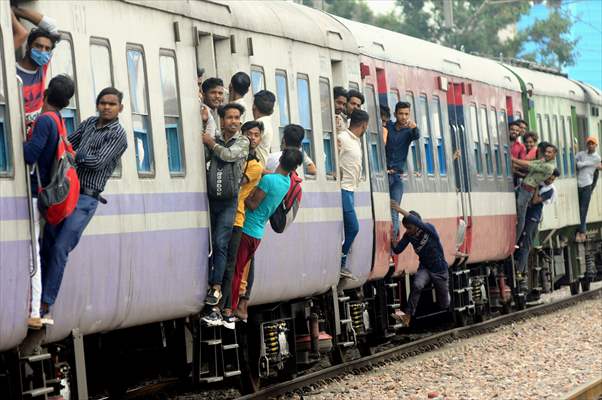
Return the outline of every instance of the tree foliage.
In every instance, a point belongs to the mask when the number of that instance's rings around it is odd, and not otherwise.
[[[546,0],[549,11],[547,19],[539,20],[522,30],[515,31],[520,18],[529,12],[531,5],[529,1],[489,0],[397,0],[395,8],[387,14],[375,15],[365,0],[303,0],[304,4],[321,7],[326,11],[339,16],[361,22],[370,24],[465,51],[492,57],[523,58],[529,59],[545,65],[560,68],[575,64],[577,40],[571,39],[569,35],[574,20],[569,12],[561,8],[561,0]],[[454,24],[452,28],[446,27],[444,20],[444,1],[452,1]]]

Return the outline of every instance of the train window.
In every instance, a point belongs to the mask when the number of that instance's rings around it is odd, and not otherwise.
[[[398,103],[400,99],[398,90],[394,89],[395,90],[390,90],[388,94],[388,105],[390,110],[391,116],[390,120],[395,121],[394,112],[395,114],[395,107],[397,103]]]
[[[113,86],[113,77],[111,56],[109,42],[105,39],[95,38],[91,38],[90,43],[90,61],[92,81],[92,97],[95,101],[97,95],[104,88]]]
[[[419,118],[417,123],[422,134],[426,165],[427,174],[432,177],[435,172],[434,160],[433,155],[430,120],[429,117],[428,100],[426,95],[419,95]]]
[[[500,110],[498,113],[498,129],[499,143],[503,143],[507,142],[508,134],[508,124],[506,112],[505,110]],[[505,164],[505,176],[508,177],[510,176],[511,162],[508,151],[509,147],[506,143],[503,146],[503,157]],[[498,171],[498,175],[501,175],[500,169]],[[501,163],[500,166],[501,169]]]
[[[575,177],[575,151],[574,138],[572,130],[572,122],[571,117],[566,117],[567,125],[567,142],[569,146],[569,152],[570,160],[569,164],[570,168],[571,176]]]
[[[499,130],[497,120],[497,116],[495,108],[491,108],[489,122],[490,126],[491,140],[493,143],[493,156],[495,163],[496,170],[496,174],[499,178],[503,175],[499,141]]]
[[[351,89],[359,91],[359,87],[358,83],[354,82],[349,82],[349,89]]]
[[[563,166],[562,157],[564,137],[561,137],[559,130],[558,119],[556,115],[552,115],[552,125],[553,129],[551,132],[551,139],[556,145],[558,149],[556,156],[557,169],[561,173],[563,173]]]
[[[542,118],[541,114],[537,114],[537,132],[539,133],[540,141],[544,141],[544,134],[543,127]]]
[[[72,43],[70,35],[66,33],[61,33],[61,40],[57,43],[55,48],[53,51],[52,61],[49,65],[49,75],[51,78],[61,74],[65,74],[72,78],[76,84],[76,90],[73,97],[71,99],[69,105],[61,110],[61,115],[63,116],[68,134],[73,133],[77,127],[78,123],[77,96],[77,82],[74,69]]]
[[[313,148],[313,133],[311,113],[311,101],[309,81],[308,76],[304,74],[299,74],[297,78],[297,97],[299,116],[299,124],[305,129],[305,136],[302,143],[303,151],[311,158],[315,160]],[[305,174],[308,174],[305,169]]]
[[[545,123],[544,128],[545,133],[544,140],[549,142],[553,142],[553,136],[551,128],[550,118],[548,114],[544,115],[544,119]]]
[[[335,159],[335,148],[333,136],[333,123],[331,97],[329,81],[327,78],[320,78],[320,99],[321,107],[322,131],[323,140],[325,169],[326,175],[333,178],[336,176]]]
[[[446,155],[445,151],[444,130],[443,116],[441,108],[440,100],[437,96],[433,96],[432,101],[432,115],[433,119],[432,123],[437,156],[438,161],[439,165],[439,172],[440,176],[446,176],[447,174]]]
[[[483,168],[481,150],[481,144],[478,117],[476,106],[475,104],[471,104],[469,110],[469,124],[472,137],[473,141],[473,150],[477,172],[480,176],[483,172]]]
[[[265,89],[265,81],[263,68],[258,66],[251,66],[251,82],[252,90],[253,94]]]
[[[384,164],[381,151],[381,140],[379,136],[379,131],[378,126],[380,122],[380,109],[376,107],[377,103],[374,88],[372,85],[366,85],[365,90],[367,110],[370,117],[368,125],[368,132],[367,140],[369,148],[369,158],[371,171],[376,172],[380,172],[384,170],[383,165]]]
[[[11,174],[12,168],[9,137],[8,136],[10,131],[7,125],[8,117],[6,99],[4,72],[4,55],[3,48],[1,45],[1,36],[0,38],[0,176],[7,176]]]
[[[168,166],[171,174],[182,176],[184,173],[184,163],[182,130],[180,120],[180,108],[177,78],[177,71],[175,55],[172,51],[162,50],[160,57],[160,73],[163,104],[164,120],[167,146]]]
[[[152,174],[154,170],[153,151],[148,100],[147,82],[144,53],[142,47],[138,46],[127,46],[127,64],[129,83],[129,89],[133,131],[134,131],[135,147],[137,167],[139,175],[147,175]]]
[[[418,173],[422,172],[422,164],[420,146],[415,143],[418,141],[412,141],[410,146],[410,150],[412,157],[412,164],[414,172]],[[410,104],[412,113],[412,117],[413,121],[418,122],[417,117],[415,104],[414,97],[413,93],[408,91],[406,94],[406,99]]]
[[[559,149],[562,153],[564,172],[565,176],[569,176],[570,174],[569,162],[570,158],[570,145],[571,147],[570,139],[567,133],[566,121],[565,121],[564,117],[560,116],[560,122],[561,134],[563,138],[564,145],[562,149]]]
[[[481,106],[479,110],[480,118],[480,126],[482,134],[485,156],[486,167],[487,175],[493,175],[493,166],[491,152],[490,135],[491,137],[490,127],[488,119],[487,110],[485,106]]]
[[[277,70],[275,74],[276,88],[276,93],[278,106],[279,116],[279,126],[280,140],[282,138],[284,127],[290,123],[290,117],[289,98],[287,82],[287,78],[286,71],[281,70]]]

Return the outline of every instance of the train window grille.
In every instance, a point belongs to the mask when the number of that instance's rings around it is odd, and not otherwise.
[[[279,127],[280,139],[282,139],[284,127],[290,123],[290,118],[289,97],[286,71],[282,70],[278,70],[275,72],[276,92],[279,116]]]
[[[490,138],[491,134],[490,130],[489,119],[487,114],[487,110],[484,106],[479,108],[480,114],[480,121],[482,129],[483,145],[485,152],[486,169],[488,177],[493,175],[493,167],[491,147]]]
[[[509,146],[505,144],[503,147],[504,147],[505,170],[506,177],[507,176],[511,176],[511,161],[509,151]]]
[[[548,114],[544,115],[545,127],[545,138],[544,140],[549,142],[553,142],[553,134],[552,132],[550,118]]]
[[[72,134],[78,126],[77,91],[77,81],[74,66],[74,61],[71,37],[68,33],[61,32],[61,40],[57,43],[52,56],[52,60],[49,65],[48,69],[49,75],[49,80],[57,75],[64,74],[72,78],[76,86],[76,90],[68,105],[60,111],[65,123],[68,134]]]
[[[328,177],[335,178],[335,159],[333,139],[333,123],[331,95],[329,80],[322,77],[320,80],[320,98],[321,108],[322,130],[325,172]]]
[[[378,124],[380,123],[380,110],[377,106],[375,91],[373,85],[366,85],[365,92],[367,111],[370,117],[368,125],[368,132],[369,158],[371,171],[378,172],[383,172],[384,161],[382,157]]]
[[[312,117],[310,88],[308,75],[303,74],[299,74],[297,78],[297,97],[299,116],[299,124],[305,129],[305,136],[302,143],[303,150],[311,159],[315,159],[314,154]],[[304,172],[307,177],[308,173],[307,170],[304,166]]]
[[[439,176],[447,176],[447,171],[446,159],[445,146],[444,136],[443,134],[445,125],[443,123],[443,118],[440,101],[439,97],[433,95],[432,102],[433,132],[436,143],[438,163],[439,165]]]
[[[570,164],[569,162],[570,168],[571,176],[574,177],[576,172],[575,169],[575,156],[574,145],[571,116],[566,118],[567,122],[568,132],[567,131],[568,136],[569,152],[570,160]]]
[[[497,121],[497,116],[495,108],[491,108],[489,121],[490,127],[491,139],[493,143],[493,157],[495,161],[495,166],[496,176],[500,177],[503,175],[501,158],[499,140],[499,127]]]
[[[0,176],[9,176],[12,171],[12,167],[9,138],[8,136],[10,131],[7,125],[7,112],[5,83],[4,58],[3,46],[1,44],[2,37],[0,35]]]
[[[481,149],[481,143],[477,110],[475,104],[472,104],[469,109],[469,121],[468,125],[470,129],[473,141],[473,153],[475,160],[475,164],[478,176],[483,174],[483,167]]]
[[[351,89],[359,91],[359,84],[355,82],[351,82],[350,80],[349,85],[349,89]]]
[[[505,110],[499,110],[498,113],[498,130],[497,128],[498,136],[498,150],[500,144],[502,144],[508,140],[508,124],[507,115]],[[511,162],[508,156],[508,145],[503,145],[504,152],[503,157],[505,165],[504,172],[504,176],[509,177],[510,176]],[[502,174],[502,170],[501,159],[500,164],[498,171],[498,175],[501,176]]]
[[[563,157],[562,157],[564,145],[564,136],[560,135],[558,123],[558,119],[555,114],[552,119],[553,125],[553,132],[551,136],[555,135],[555,143],[557,146],[556,162],[558,171],[562,174],[566,175],[563,168]]]
[[[172,51],[163,50],[160,56],[160,73],[166,138],[168,162],[169,171],[172,176],[182,176],[184,172],[183,142],[181,132],[181,126],[179,94],[178,90],[177,69],[175,55]]]
[[[251,68],[251,84],[253,95],[260,91],[265,89],[265,81],[264,72],[262,67],[253,65]]]
[[[542,118],[541,114],[537,114],[537,126],[540,139],[540,141],[544,141],[545,140],[544,135]]]
[[[426,169],[428,176],[434,176],[435,172],[435,168],[433,154],[433,148],[431,134],[431,130],[428,105],[428,99],[426,95],[420,95],[419,100],[419,121],[418,119],[419,128],[422,134],[425,155]]]
[[[153,173],[154,167],[149,109],[145,59],[142,47],[136,46],[128,46],[127,51],[127,64],[129,83],[129,90],[132,120],[132,124],[134,135],[137,170],[140,176],[147,176]]]
[[[417,146],[417,141],[413,141],[410,146],[410,150],[412,158],[412,163],[414,173],[422,173],[422,166],[421,153],[419,143]],[[418,122],[417,115],[413,93],[408,91],[406,94],[406,100],[410,103],[413,121]]]

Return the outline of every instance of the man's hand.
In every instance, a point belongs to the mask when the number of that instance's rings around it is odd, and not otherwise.
[[[206,105],[201,105],[201,110],[200,112],[203,123],[206,124],[209,118],[209,112],[208,107],[204,106]]]
[[[216,143],[212,136],[211,135],[207,133],[203,133],[202,135],[202,139],[203,143],[209,147],[209,149],[213,149]]]
[[[454,152],[453,157],[454,162],[455,160],[459,160],[461,157],[461,153],[459,149],[458,149]]]
[[[390,208],[400,213],[405,216],[409,215],[408,214],[408,212],[401,208],[398,203],[394,200],[391,200],[390,203]]]
[[[405,125],[411,129],[413,129],[417,127],[416,123],[412,120],[408,120],[407,125]]]

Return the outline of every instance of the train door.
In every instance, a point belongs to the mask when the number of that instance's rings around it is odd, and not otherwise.
[[[448,114],[452,144],[452,149],[454,154],[453,161],[453,165],[458,207],[458,232],[466,230],[463,242],[460,239],[458,245],[458,251],[468,253],[470,249],[470,233],[472,222],[472,210],[470,193],[471,191],[469,167],[467,155],[468,155],[462,93],[462,83],[449,83],[447,92]],[[459,153],[459,157],[455,156]]]

